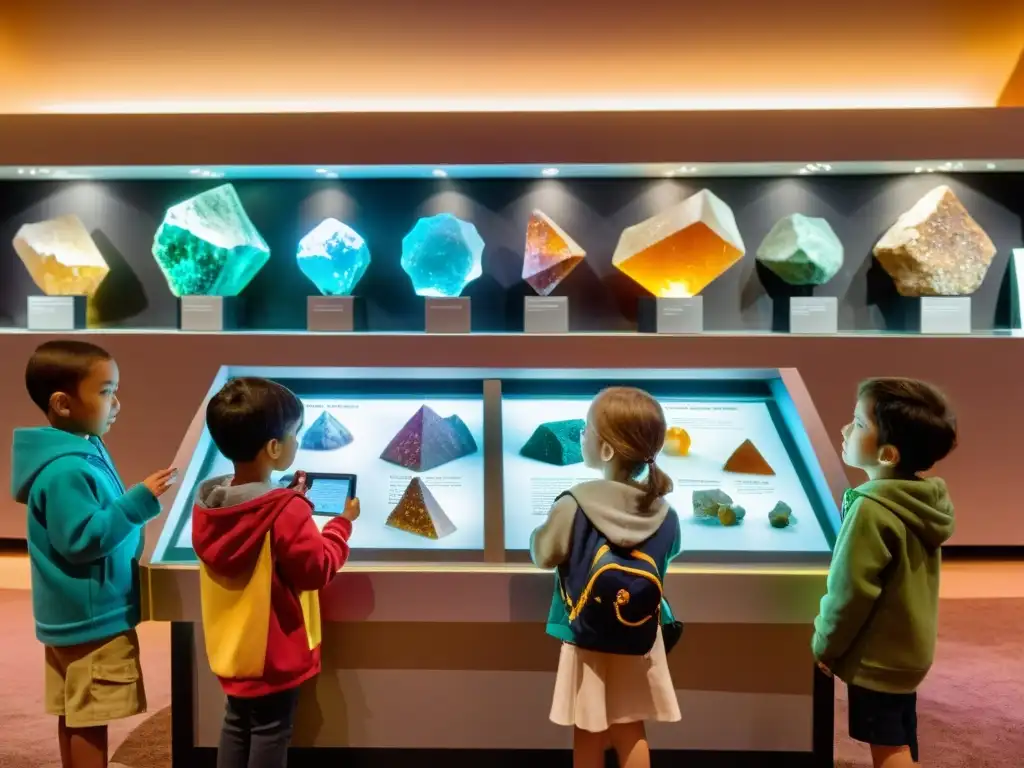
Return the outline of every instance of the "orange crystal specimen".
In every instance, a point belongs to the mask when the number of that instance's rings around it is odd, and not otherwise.
[[[667,430],[664,448],[665,454],[680,456],[687,456],[691,446],[691,439],[686,430],[681,427],[672,427]]]
[[[743,442],[733,453],[726,462],[724,466],[724,471],[736,473],[762,475],[775,475],[775,472],[750,439]]]
[[[527,228],[522,277],[540,296],[548,296],[557,286],[585,257],[585,251],[548,216],[539,210],[533,210]]]
[[[623,231],[613,257],[613,265],[656,297],[663,298],[684,298],[698,295],[704,288],[742,258],[745,248],[732,211],[727,204],[708,190],[702,190],[670,209]]]

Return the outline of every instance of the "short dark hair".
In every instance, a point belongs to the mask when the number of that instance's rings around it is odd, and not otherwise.
[[[892,445],[900,452],[899,470],[912,474],[927,470],[950,453],[957,445],[957,424],[955,414],[945,395],[937,388],[925,382],[907,378],[873,378],[860,383],[858,397],[869,402],[878,437],[878,446]]]
[[[43,343],[34,352],[30,358],[26,367],[25,377],[26,387],[31,399],[44,413],[49,413],[51,396],[55,393],[64,392],[73,395],[77,394],[81,382],[88,376],[93,365],[98,362],[112,360],[111,355],[104,349],[91,343],[74,340],[55,340]]]
[[[302,423],[304,411],[301,401],[287,388],[271,380],[253,377],[241,377],[229,381],[208,403],[206,413],[207,427],[216,446],[225,457],[234,462],[252,461],[269,441],[283,439],[288,429]]]

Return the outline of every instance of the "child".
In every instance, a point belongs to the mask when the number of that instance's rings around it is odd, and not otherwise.
[[[59,746],[63,768],[104,768],[108,759],[107,725],[111,721],[142,713],[147,709],[135,628],[140,620],[138,562],[143,546],[142,526],[160,514],[159,498],[177,478],[175,469],[163,469],[126,491],[102,440],[120,412],[118,365],[104,349],[79,341],[50,341],[38,347],[28,362],[25,377],[29,396],[45,414],[50,427],[15,429],[13,443],[12,490],[17,501],[28,506],[27,533],[32,579],[33,612],[37,637],[45,646],[45,711],[58,717]]]
[[[875,768],[900,768],[918,763],[916,691],[932,664],[936,640],[941,546],[954,531],[953,507],[942,479],[919,476],[952,451],[957,441],[956,419],[944,396],[929,384],[909,379],[871,379],[860,385],[853,421],[843,429],[843,461],[865,472],[869,481],[844,494],[843,517],[811,647],[821,669],[847,682],[849,698],[849,728],[851,737],[870,745]]]
[[[531,557],[541,568],[559,567],[558,580],[546,632],[563,642],[550,717],[556,724],[574,727],[574,767],[597,768],[604,765],[604,754],[609,743],[616,751],[621,768],[646,768],[651,762],[643,721],[680,721],[679,707],[667,663],[665,646],[658,623],[651,626],[642,615],[632,614],[632,628],[625,629],[622,615],[615,623],[620,608],[628,610],[629,593],[613,587],[608,597],[587,589],[587,610],[607,613],[586,616],[587,625],[570,623],[568,604],[582,593],[565,594],[564,584],[597,583],[600,575],[591,568],[609,552],[601,545],[593,556],[588,549],[601,541],[635,555],[633,569],[642,570],[641,557],[656,567],[658,586],[653,602],[654,619],[667,624],[671,619],[659,590],[669,563],[680,551],[679,519],[663,497],[672,490],[672,482],[654,463],[665,441],[666,425],[661,406],[647,393],[633,388],[616,387],[603,390],[591,404],[581,441],[585,466],[603,473],[604,479],[578,484],[555,502],[545,523],[531,536]],[[612,634],[625,644],[649,629],[646,647],[603,652],[594,648],[613,649]]]
[[[271,472],[285,470],[293,463],[298,447],[296,435],[303,423],[303,405],[290,390],[274,382],[257,378],[238,378],[229,382],[208,402],[207,427],[219,451],[235,465],[233,475],[206,480],[198,489],[193,512],[193,546],[201,562],[201,601],[206,647],[211,669],[219,678],[228,699],[216,765],[220,768],[285,768],[300,685],[321,671],[319,591],[327,585],[346,561],[353,522],[359,517],[359,500],[348,500],[343,515],[330,520],[321,533],[314,521],[312,503],[304,496],[305,474],[297,473],[289,489],[271,484]]]

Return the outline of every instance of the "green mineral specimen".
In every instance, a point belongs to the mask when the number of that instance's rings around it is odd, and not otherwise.
[[[583,462],[581,446],[581,434],[585,426],[585,421],[581,419],[568,420],[543,423],[536,428],[530,438],[523,446],[519,453],[525,457],[550,464],[562,466]]]
[[[825,219],[793,214],[778,220],[757,250],[757,260],[789,285],[821,285],[833,278],[842,266],[844,257],[843,245]]]
[[[243,290],[269,259],[269,247],[248,217],[233,186],[226,184],[197,195],[169,208],[155,236],[152,252],[174,295],[178,297],[189,295],[235,296]]]
[[[779,501],[768,514],[769,523],[772,527],[780,529],[785,528],[796,523],[796,519],[792,512],[791,508],[786,503]]]
[[[726,526],[736,525],[744,519],[746,512],[742,506],[735,504],[730,496],[719,489],[710,489],[708,490],[694,490],[692,496],[692,501],[695,518],[704,522],[717,523]]]

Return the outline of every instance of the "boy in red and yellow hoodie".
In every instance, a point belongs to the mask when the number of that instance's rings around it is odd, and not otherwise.
[[[229,382],[208,403],[206,425],[219,451],[234,464],[234,475],[206,480],[198,488],[192,519],[193,546],[200,561],[202,612],[208,660],[228,697],[217,761],[217,768],[285,768],[300,685],[321,671],[319,593],[347,560],[352,523],[359,515],[358,499],[349,500],[343,515],[328,522],[321,533],[313,519],[314,506],[303,494],[305,478],[301,471],[289,489],[271,484],[271,472],[285,470],[294,462],[303,415],[303,405],[290,390],[270,380],[242,377]]]

